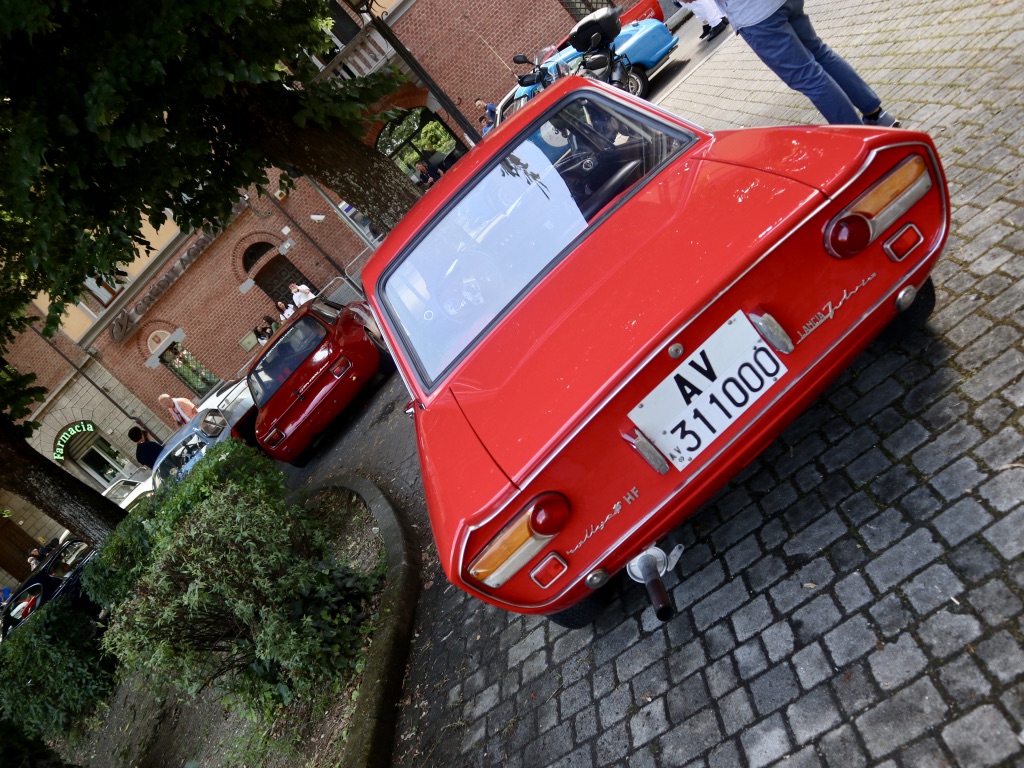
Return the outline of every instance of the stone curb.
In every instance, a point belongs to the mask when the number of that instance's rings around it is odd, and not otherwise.
[[[387,768],[390,764],[399,709],[397,703],[400,698],[411,641],[414,616],[421,586],[419,557],[410,533],[390,502],[374,483],[356,475],[342,473],[332,476],[322,484],[313,484],[303,490],[310,495],[331,487],[347,489],[359,495],[370,508],[384,541],[387,563],[387,574],[379,611],[380,617],[364,667],[358,698],[349,729],[343,760],[340,764],[343,768]]]

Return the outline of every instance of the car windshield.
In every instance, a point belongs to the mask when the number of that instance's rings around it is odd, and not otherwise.
[[[236,387],[234,391],[228,395],[220,405],[219,409],[226,417],[230,424],[236,424],[253,405],[253,398],[247,382],[241,382]]]
[[[262,408],[295,370],[315,351],[327,334],[327,329],[313,317],[307,315],[299,319],[284,331],[282,335],[258,362],[248,377],[249,386],[256,406]]]
[[[433,224],[431,228],[386,275],[382,293],[395,325],[399,328],[425,382],[429,388],[454,361],[545,272],[607,206],[695,140],[696,136],[668,132],[613,104],[588,97],[577,97],[538,123]]]
[[[181,471],[204,450],[207,444],[197,434],[192,433],[179,444],[168,451],[160,458],[154,471],[155,478],[161,483],[173,478],[180,479]]]
[[[103,495],[116,503],[120,502],[129,495],[134,488],[138,485],[140,481],[130,480],[119,480],[105,491]]]

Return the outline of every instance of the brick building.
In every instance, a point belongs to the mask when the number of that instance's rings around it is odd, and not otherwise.
[[[129,279],[117,287],[89,282],[87,296],[67,313],[62,329],[50,340],[32,331],[22,334],[8,350],[4,362],[22,372],[34,372],[48,395],[30,417],[41,424],[29,441],[31,446],[100,491],[119,479],[149,474],[137,465],[128,429],[137,422],[162,440],[173,432],[172,420],[156,400],[163,391],[199,402],[219,382],[237,378],[259,349],[254,329],[266,314],[277,320],[276,300],[290,301],[289,282],[299,282],[318,290],[341,278],[346,268],[355,272],[369,251],[370,232],[357,221],[344,222],[308,180],[299,179],[294,190],[284,195],[275,182],[263,197],[252,190],[238,202],[233,220],[214,238],[202,232],[181,232],[171,223],[150,236],[156,249],[127,268]],[[0,586],[10,586],[27,574],[24,559],[12,556],[63,531],[20,498],[0,490],[0,507],[13,511],[12,517],[0,523]]]
[[[172,222],[148,236],[155,249],[126,268],[128,279],[117,287],[89,281],[86,298],[69,310],[62,328],[52,340],[27,331],[11,346],[2,362],[20,371],[35,373],[48,395],[30,417],[41,424],[29,443],[82,481],[102,491],[118,479],[148,474],[137,465],[128,429],[137,422],[162,440],[174,431],[170,419],[156,400],[162,392],[198,401],[219,382],[237,378],[258,350],[253,328],[267,315],[277,319],[276,300],[289,298],[288,283],[299,282],[318,290],[347,273],[352,284],[358,285],[359,268],[376,241],[366,220],[305,178],[285,195],[273,173],[266,195],[252,189],[238,199],[233,220],[219,233],[181,232]],[[477,122],[476,97],[497,101],[514,83],[511,56],[534,51],[563,37],[574,21],[566,6],[585,14],[588,3],[526,0],[497,8],[485,0],[401,0],[373,7],[469,120]],[[368,136],[408,171],[416,158],[453,160],[465,147],[457,127],[422,83],[409,83],[393,101],[410,109],[420,128],[440,118],[450,128],[444,138],[386,144],[394,133],[382,124]],[[0,489],[0,507],[13,513],[0,521],[0,586],[13,586],[28,573],[23,554],[34,544],[61,535],[61,528],[18,497]],[[323,63],[324,76],[355,76],[392,63],[404,66],[394,51],[347,6],[339,5],[334,33],[339,49],[333,61]],[[29,311],[46,312],[43,303]]]

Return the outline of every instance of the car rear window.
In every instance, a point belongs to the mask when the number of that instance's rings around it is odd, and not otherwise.
[[[509,309],[553,264],[606,207],[696,140],[695,136],[654,124],[618,104],[589,97],[575,97],[541,119],[432,224],[431,228],[385,275],[382,291],[386,306],[428,388],[480,337],[485,328]]]
[[[249,375],[248,380],[253,399],[258,408],[262,408],[270,399],[278,389],[317,348],[328,333],[326,327],[314,318],[307,315],[294,322],[280,337],[258,362]]]

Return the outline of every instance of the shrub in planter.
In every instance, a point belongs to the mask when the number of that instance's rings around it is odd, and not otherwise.
[[[282,472],[269,460],[235,440],[213,448],[185,480],[172,486],[154,518],[152,563],[137,584],[133,596],[116,609],[104,642],[122,664],[193,692],[213,682],[239,695],[248,706],[265,711],[270,699],[285,703],[320,679],[354,664],[363,643],[360,629],[365,617],[365,602],[379,577],[363,575],[327,557],[330,535],[304,508],[287,505]]]
[[[102,653],[94,622],[90,616],[74,609],[66,596],[47,602],[0,644],[0,708],[27,733],[44,739],[65,731],[78,719],[92,713],[100,702],[112,691],[114,666],[111,658]]]
[[[134,595],[137,582],[148,570],[152,562],[153,537],[152,530],[152,521],[159,502],[157,496],[151,496],[138,503],[127,516],[106,538],[97,553],[84,568],[82,574],[82,588],[95,604],[110,609]]]

